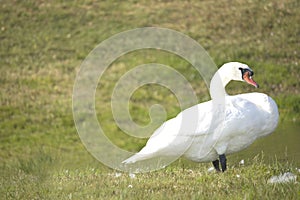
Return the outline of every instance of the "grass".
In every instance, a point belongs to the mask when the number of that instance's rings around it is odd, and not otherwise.
[[[299,184],[290,183],[286,184],[270,185],[265,182],[271,175],[290,170],[295,173],[295,164],[286,165],[279,162],[267,164],[260,160],[256,160],[251,164],[242,167],[237,164],[223,174],[207,173],[208,164],[199,165],[180,160],[163,170],[146,174],[138,174],[135,180],[122,173],[120,177],[115,177],[116,172],[100,164],[86,151],[78,136],[74,125],[72,113],[72,91],[75,78],[82,61],[95,46],[114,34],[134,28],[153,26],[169,28],[185,33],[200,43],[218,65],[234,60],[248,63],[254,69],[256,81],[261,85],[260,92],[266,93],[273,97],[279,106],[281,123],[287,122],[300,123],[299,62],[299,1],[289,0],[283,2],[234,0],[230,2],[198,1],[103,1],[82,0],[74,1],[34,1],[2,0],[0,8],[0,164],[1,199],[95,199],[99,198],[124,199],[139,199],[149,197],[153,199],[181,199],[185,198],[198,199],[212,198],[261,199],[299,199]],[[127,71],[140,64],[155,62],[172,66],[187,78],[193,87],[200,102],[210,98],[203,80],[187,62],[176,56],[156,50],[142,50],[122,56],[112,64],[103,77],[103,87],[97,89],[96,98],[98,119],[103,123],[103,128],[113,142],[122,147],[132,150],[137,150],[143,146],[146,140],[130,139],[120,131],[114,122],[110,108],[110,96],[115,82]],[[145,124],[149,122],[148,107],[158,102],[166,109],[168,119],[181,111],[174,95],[164,88],[145,86],[133,94],[130,104],[131,112],[136,123]],[[254,88],[242,86],[238,83],[231,83],[227,88],[230,93],[253,92]]]
[[[225,173],[208,172],[208,164],[197,165],[181,160],[174,163],[165,169],[155,172],[135,175],[99,168],[90,167],[75,169],[64,168],[50,172],[44,170],[46,165],[53,164],[53,161],[46,156],[43,158],[38,158],[31,162],[20,163],[19,169],[10,169],[10,175],[3,175],[1,183],[1,193],[5,199],[139,199],[143,198],[152,199],[215,199],[219,198],[228,199],[258,199],[262,198],[267,199],[295,199],[299,198],[299,183],[269,184],[267,182],[272,175],[277,175],[288,170],[294,173],[298,173],[288,163],[283,166],[278,163],[274,163],[270,165],[264,164],[262,156],[259,155],[251,160],[246,160],[246,165],[235,164]]]

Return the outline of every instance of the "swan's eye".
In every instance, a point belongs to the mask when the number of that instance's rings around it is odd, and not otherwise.
[[[247,71],[249,76],[253,76],[254,74],[255,73],[251,70],[247,68],[239,68],[240,71],[241,69],[242,77],[243,79],[244,77],[244,75]]]

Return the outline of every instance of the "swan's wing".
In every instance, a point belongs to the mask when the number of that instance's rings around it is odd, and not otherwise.
[[[167,121],[160,126],[149,139],[145,147],[141,151],[124,161],[122,163],[133,163],[137,161],[148,159],[157,156],[181,156],[193,142],[194,138],[203,135],[207,133],[209,128],[210,128],[212,115],[211,108],[212,110],[211,101],[199,104],[187,109],[180,113],[174,118]]]
[[[261,93],[249,93],[245,94],[237,95],[231,97],[231,102],[235,105],[231,107],[233,111],[230,110],[233,116],[231,117],[226,117],[226,124],[233,129],[240,130],[242,129],[249,134],[249,132],[255,133],[258,136],[264,135],[264,133],[271,132],[276,128],[278,121],[278,109],[276,104],[272,98],[265,94]],[[238,112],[234,112],[233,108],[234,109],[239,111]],[[238,121],[240,125],[236,125]],[[230,132],[234,132],[233,130]]]
[[[275,101],[269,96],[263,93],[248,93],[244,94],[238,95],[239,97],[249,101],[256,105],[256,106],[262,110],[263,110],[269,113],[273,113],[274,115],[278,115],[278,108]]]

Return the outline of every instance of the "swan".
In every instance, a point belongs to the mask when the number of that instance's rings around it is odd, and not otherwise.
[[[197,162],[212,162],[215,170],[224,172],[227,168],[226,160],[226,155],[240,151],[246,148],[258,138],[265,136],[273,132],[277,126],[279,117],[278,109],[274,99],[263,93],[249,93],[234,95],[228,95],[225,90],[225,86],[232,80],[245,82],[257,88],[260,86],[252,79],[254,73],[248,65],[238,62],[230,62],[222,65],[211,80],[210,87],[211,100],[206,102],[201,103],[184,110],[175,117],[163,123],[153,134],[149,139],[144,147],[137,153],[122,162],[127,165],[140,161],[152,158],[166,156],[183,156],[190,160]],[[194,125],[189,126],[189,123]]]

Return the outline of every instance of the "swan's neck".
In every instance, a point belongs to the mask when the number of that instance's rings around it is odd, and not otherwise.
[[[214,75],[210,83],[210,93],[212,100],[216,102],[220,101],[224,102],[224,99],[227,94],[225,90],[225,87],[231,80],[232,79],[227,76],[228,73],[225,67],[221,67]]]

